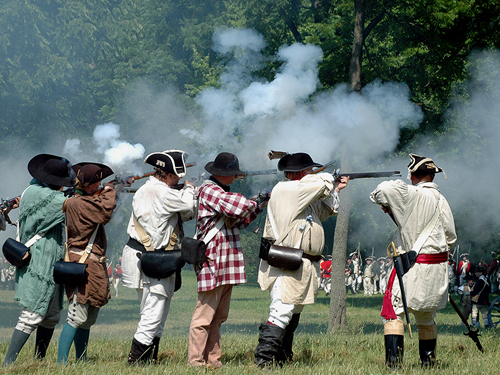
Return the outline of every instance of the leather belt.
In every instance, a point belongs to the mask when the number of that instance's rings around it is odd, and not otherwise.
[[[90,259],[99,263],[105,264],[107,258],[105,257],[107,256],[98,256],[97,254],[91,253],[90,253],[88,257],[88,259]],[[85,253],[85,250],[83,250],[76,248],[70,248],[69,251],[78,255],[81,256]]]
[[[303,258],[310,260],[312,262],[316,262],[320,261],[323,257],[322,255],[318,255],[314,256],[309,254],[303,253],[302,259]]]
[[[146,251],[146,250],[143,244],[140,242],[130,237],[126,245],[133,249],[137,251],[143,252]]]

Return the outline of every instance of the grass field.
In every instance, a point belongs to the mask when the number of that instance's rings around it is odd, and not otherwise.
[[[196,282],[193,271],[185,270],[183,274],[183,287],[174,296],[160,347],[160,363],[142,368],[126,366],[126,360],[139,317],[139,304],[135,291],[120,286],[120,296],[111,300],[101,311],[97,322],[91,331],[87,363],[75,363],[72,348],[68,366],[63,367],[56,364],[58,338],[63,324],[58,324],[45,361],[33,360],[34,334],[28,341],[15,364],[6,368],[0,368],[0,373],[21,374],[198,374],[215,370],[187,368],[188,330],[196,299]],[[380,319],[381,296],[366,297],[362,295],[348,296],[347,313],[348,326],[346,330],[332,334],[327,334],[329,299],[321,290],[317,303],[304,308],[294,344],[295,360],[293,364],[271,370],[276,374],[417,374],[430,372],[420,369],[418,354],[418,336],[415,331],[412,340],[406,334],[404,365],[396,371],[388,371],[384,365],[383,329]],[[259,324],[268,318],[269,293],[261,292],[255,282],[233,288],[230,316],[222,328],[223,367],[215,371],[219,374],[251,374],[261,372],[253,364],[253,352],[257,343]],[[500,342],[497,330],[483,331],[481,341],[486,350],[486,354],[481,354],[470,339],[461,334],[465,331],[450,305],[438,313],[437,320],[439,334],[437,352],[438,366],[431,372],[441,374],[500,374]],[[0,290],[0,360],[3,361],[20,309],[13,299],[14,292]]]

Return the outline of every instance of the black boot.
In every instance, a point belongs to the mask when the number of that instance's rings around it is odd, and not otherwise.
[[[422,368],[429,368],[435,366],[435,351],[437,339],[432,339],[430,340],[419,340],[419,351],[421,362]]]
[[[386,358],[385,363],[387,367],[392,368],[397,366],[402,363],[404,354],[404,335],[384,335],[385,340]]]
[[[254,363],[260,367],[264,367],[268,365],[272,365],[277,356],[279,348],[282,346],[285,333],[285,330],[275,325],[269,324],[261,324],[259,328],[260,333],[259,336],[259,343],[255,350],[255,359]]]
[[[51,340],[55,328],[47,328],[40,326],[38,326],[36,334],[35,347],[35,358],[41,359],[45,358],[47,349]]]
[[[150,360],[152,353],[153,344],[149,345],[145,345],[141,343],[134,338],[132,344],[130,352],[128,358],[128,365],[138,365],[145,366],[146,362]]]
[[[153,339],[152,358],[152,362],[155,364],[159,363],[158,362],[158,357],[159,347],[160,337],[156,337]]]
[[[292,348],[294,336],[294,332],[295,332],[298,326],[300,318],[300,314],[294,314],[289,324],[285,329],[285,333],[282,346],[278,349],[278,353],[276,359],[279,364],[282,365],[287,362],[293,362],[293,353]]]

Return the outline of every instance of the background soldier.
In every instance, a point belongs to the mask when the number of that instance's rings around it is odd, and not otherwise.
[[[437,329],[434,319],[436,311],[445,307],[448,299],[448,251],[456,241],[455,227],[452,213],[446,200],[439,192],[438,185],[432,182],[436,173],[444,172],[430,159],[410,153],[411,162],[408,167],[412,185],[408,185],[402,180],[383,181],[369,196],[374,203],[381,205],[384,212],[388,213],[398,227],[394,242],[398,254],[413,251],[418,255],[413,265],[403,276],[404,287],[409,311],[414,314],[418,329],[420,358],[423,366],[432,366],[435,362],[435,351],[437,335]],[[395,267],[391,274],[387,289],[392,292],[392,297],[389,301],[390,294],[385,294],[382,312],[386,351],[386,364],[391,367],[402,360],[403,354],[404,325],[402,320],[404,312],[399,283],[395,277]]]
[[[497,272],[499,268],[498,256],[497,253],[492,251],[491,254],[492,259],[489,265],[488,270],[488,278],[490,285],[490,292],[495,294],[498,290],[497,277]]]
[[[469,254],[465,253],[460,256],[461,257],[461,261],[459,263],[457,272],[459,277],[459,286],[463,285],[465,281],[465,276],[470,273],[471,264],[470,263],[469,258]]]
[[[366,258],[366,264],[363,271],[363,282],[364,294],[366,297],[366,295],[370,296],[374,294],[374,290],[375,286],[374,282],[373,257],[370,256]]]
[[[492,325],[488,318],[489,296],[490,286],[486,278],[487,269],[483,265],[479,265],[475,267],[475,275],[477,280],[474,285],[470,293],[471,297],[472,305],[472,324],[479,328],[480,327],[479,316],[480,311],[482,316],[483,322],[485,327],[492,327]]]

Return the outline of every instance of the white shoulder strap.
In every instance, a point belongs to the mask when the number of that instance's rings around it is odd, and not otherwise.
[[[224,224],[225,218],[223,215],[217,222],[215,226],[211,229],[209,231],[205,237],[203,238],[203,242],[206,244],[208,244],[215,236],[222,227]]]
[[[422,247],[430,235],[432,231],[436,225],[443,205],[443,200],[441,194],[439,194],[438,202],[436,208],[435,212],[432,218],[420,235],[417,239],[412,247],[411,251],[416,251],[417,255],[419,253]]]

